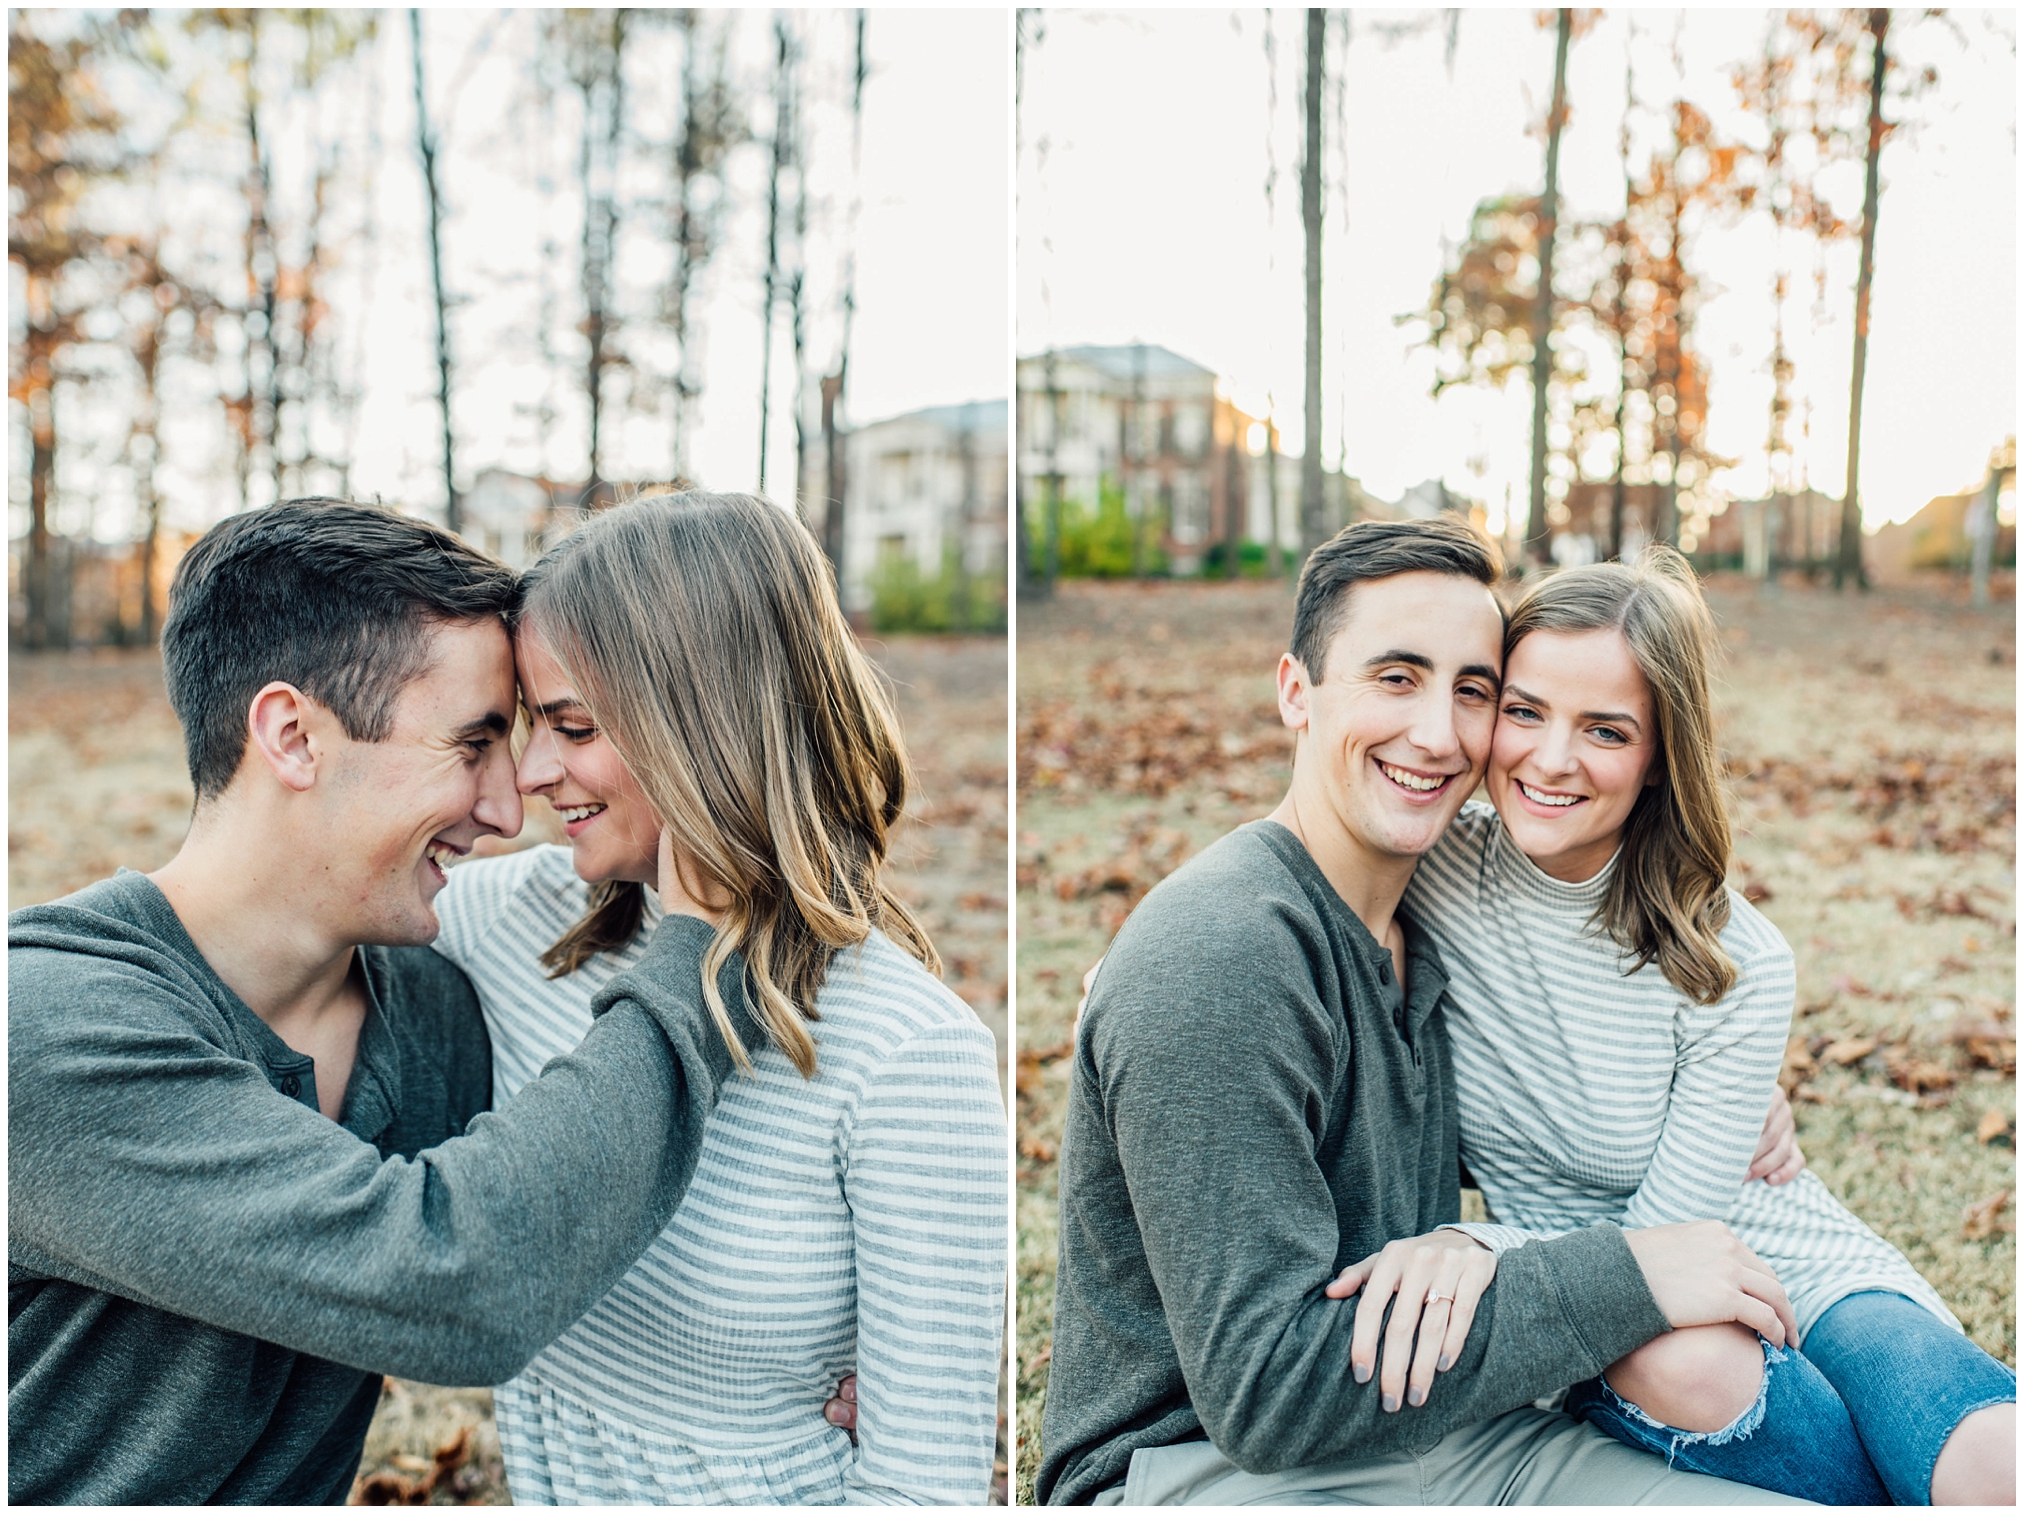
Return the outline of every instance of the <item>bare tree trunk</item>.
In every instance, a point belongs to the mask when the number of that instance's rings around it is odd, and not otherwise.
[[[776,16],[775,130],[773,138],[768,193],[767,259],[764,280],[763,348],[760,405],[758,487],[761,494],[766,490],[771,392],[773,314],[780,275],[779,240],[780,218],[780,183],[783,171],[790,165],[792,137],[791,41],[785,16]]]
[[[823,546],[840,586],[844,569],[847,475],[842,409],[847,384],[855,308],[855,238],[859,212],[858,193],[861,154],[863,90],[868,74],[866,43],[866,12],[861,8],[855,12],[855,59],[852,100],[852,198],[841,295],[842,327],[837,373],[823,382],[823,420],[826,464],[826,505],[823,524]]]
[[[1043,358],[1049,409],[1047,494],[1044,533],[1043,573],[1046,594],[1051,594],[1060,572],[1060,531],[1062,475],[1059,470],[1058,445],[1062,419],[1062,392],[1058,385],[1055,351],[1051,347]]]
[[[30,474],[30,522],[25,580],[24,644],[31,649],[57,644],[51,621],[51,554],[48,514],[53,491],[56,442],[53,361],[56,344],[52,280],[45,274],[33,274],[28,281],[27,392],[25,398],[31,441]]]
[[[145,645],[153,645],[158,631],[154,581],[162,503],[154,480],[158,451],[159,415],[156,385],[164,312],[151,301],[151,313],[138,335],[135,356],[142,383],[140,405],[129,444],[134,456],[135,493],[146,524],[140,552],[139,640]],[[161,283],[158,263],[153,267],[154,285]]]
[[[264,443],[276,501],[282,497],[282,469],[279,454],[280,361],[276,327],[278,296],[278,258],[267,210],[272,188],[270,170],[260,131],[257,77],[260,11],[247,11],[248,27],[244,104],[249,153],[247,192],[249,208],[246,249],[250,296],[258,305],[248,313],[249,328],[257,314],[259,331],[248,331],[247,357],[248,451]],[[256,354],[264,360],[264,370],[256,387],[253,365]],[[242,470],[242,494],[251,459]]]
[[[1998,523],[1997,514],[2001,483],[2006,470],[1992,462],[1986,485],[1970,507],[1967,524],[1971,547],[1971,601],[1977,607],[1987,607],[1990,603],[1989,578]]]
[[[1301,178],[1302,208],[1305,243],[1305,339],[1303,410],[1305,437],[1302,462],[1301,529],[1303,559],[1323,541],[1323,489],[1321,456],[1322,404],[1322,192],[1322,124],[1327,12],[1322,8],[1307,9],[1304,108],[1305,126]]]
[[[1135,343],[1132,397],[1128,424],[1121,406],[1119,464],[1120,486],[1129,501],[1130,493],[1126,480],[1132,449],[1127,446],[1128,439],[1135,438],[1139,467],[1138,511],[1133,523],[1132,572],[1135,580],[1147,577],[1149,559],[1148,536],[1150,510],[1144,486],[1145,436],[1145,343]],[[1164,477],[1165,452],[1156,445],[1155,454]]]
[[[1553,280],[1558,211],[1558,155],[1566,114],[1566,68],[1572,28],[1572,10],[1558,9],[1553,92],[1547,127],[1547,150],[1538,239],[1539,285],[1532,326],[1532,442],[1529,509],[1524,551],[1536,566],[1545,566],[1550,558],[1550,533],[1547,519],[1546,484],[1548,454],[1547,403],[1553,363],[1550,341],[1553,324]]]
[[[694,270],[696,223],[691,204],[691,184],[701,165],[701,125],[696,64],[698,11],[691,8],[678,11],[677,24],[682,36],[683,122],[676,155],[675,260],[669,304],[670,324],[678,345],[677,371],[674,380],[670,482],[679,485],[687,481],[688,407],[692,399],[692,370],[688,321],[688,296]]]
[[[1247,438],[1234,433],[1228,450],[1225,495],[1225,552],[1224,577],[1236,579],[1241,572],[1241,549],[1247,493],[1245,475],[1248,458]]]
[[[1269,524],[1269,541],[1267,559],[1268,572],[1273,578],[1285,577],[1287,566],[1282,542],[1280,506],[1280,484],[1278,463],[1280,459],[1279,434],[1268,402],[1266,463],[1267,467],[1267,493]]]
[[[1879,194],[1879,165],[1885,125],[1882,112],[1886,67],[1886,37],[1891,15],[1887,8],[1871,9],[1869,27],[1873,40],[1864,203],[1857,288],[1846,473],[1838,549],[1832,581],[1837,592],[1851,579],[1862,591],[1870,587],[1862,557],[1859,488],[1860,434],[1863,390],[1865,381],[1876,224]]]
[[[428,124],[420,10],[410,8],[409,16],[418,143],[429,207],[429,248],[436,319],[436,354],[438,373],[438,395],[442,427],[442,459],[446,504],[446,526],[453,534],[462,532],[460,501],[456,486],[451,402],[452,398],[452,370],[447,319],[447,305],[441,247],[441,200],[436,170],[436,143]]]

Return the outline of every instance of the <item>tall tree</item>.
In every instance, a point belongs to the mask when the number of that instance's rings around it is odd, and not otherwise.
[[[50,511],[55,491],[58,430],[56,395],[60,354],[83,337],[78,310],[70,307],[62,287],[66,271],[96,252],[100,241],[83,217],[80,204],[95,175],[109,165],[120,120],[93,80],[96,33],[87,27],[54,42],[42,37],[31,19],[36,13],[12,10],[8,32],[10,201],[8,258],[22,270],[24,285],[24,340],[15,350],[8,392],[26,410],[30,443],[28,552],[24,568],[24,644],[31,648],[68,644],[67,616],[58,612],[69,596],[52,583]]]
[[[617,343],[620,323],[613,304],[615,254],[622,215],[619,194],[625,106],[624,95],[625,51],[632,12],[622,8],[562,11],[549,25],[567,59],[567,73],[581,104],[577,168],[583,200],[579,258],[579,291],[584,317],[579,329],[586,339],[581,371],[587,406],[587,478],[580,504],[590,509],[605,497],[600,489],[605,480],[604,431],[606,400],[603,383],[610,368],[626,365]]]
[[[441,239],[442,202],[437,175],[436,139],[430,128],[425,87],[423,36],[419,9],[411,8],[408,13],[412,55],[417,148],[421,161],[429,211],[428,238],[434,305],[439,408],[441,413],[443,482],[445,489],[447,529],[462,532],[460,501],[456,483],[452,415],[452,367]]]
[[[794,116],[792,37],[784,14],[775,14],[776,61],[774,87],[776,108],[768,185],[768,209],[765,268],[763,289],[762,364],[760,394],[758,488],[763,493],[766,488],[770,421],[773,319],[782,272],[780,245],[782,179],[793,166]]]
[[[1309,7],[1306,18],[1305,86],[1303,95],[1304,145],[1301,166],[1302,213],[1305,242],[1305,322],[1303,412],[1305,434],[1302,463],[1301,526],[1303,557],[1321,544],[1323,538],[1322,413],[1322,132],[1327,10]]]
[[[1548,118],[1544,192],[1540,202],[1537,239],[1538,285],[1533,317],[1532,388],[1532,441],[1529,508],[1525,547],[1536,566],[1549,562],[1549,533],[1546,513],[1547,437],[1547,389],[1553,366],[1549,340],[1554,318],[1554,255],[1558,224],[1558,162],[1561,138],[1566,118],[1566,68],[1574,18],[1570,8],[1560,8],[1557,13],[1554,81]]]
[[[686,481],[690,475],[688,451],[692,410],[702,391],[702,367],[698,357],[699,337],[692,327],[690,300],[694,283],[716,250],[722,194],[703,196],[704,181],[721,179],[725,157],[744,137],[743,122],[728,82],[724,33],[707,50],[703,21],[707,13],[687,8],[671,13],[681,36],[683,112],[675,150],[672,230],[675,257],[664,299],[665,317],[678,345],[677,369],[673,381],[671,480]]]
[[[823,386],[823,418],[826,471],[822,543],[838,582],[842,581],[847,490],[846,455],[842,431],[855,310],[856,238],[860,204],[863,97],[868,71],[866,44],[866,12],[861,8],[855,11],[855,43],[852,82],[852,201],[847,231],[841,295],[842,327],[836,373]]]
[[[1035,574],[1032,558],[1034,530],[1029,514],[1029,501],[1023,469],[1015,476],[1012,505],[1014,518],[1012,525],[1015,591],[1020,598],[1042,598],[1052,593],[1052,579]],[[1022,164],[1024,146],[1023,85],[1030,31],[1033,46],[1038,46],[1045,36],[1045,11],[1037,7],[1018,7],[1015,12],[1015,161]],[[1020,411],[1020,426],[1023,433],[1027,412],[1022,403]],[[1053,466],[1051,428],[1054,418],[1050,417],[1050,471]],[[1049,386],[1052,390],[1051,355],[1049,361]],[[1015,399],[1020,398],[1015,384]]]
[[[1869,11],[1868,30],[1872,40],[1865,184],[1856,295],[1845,484],[1833,584],[1838,592],[1851,580],[1863,591],[1869,587],[1862,555],[1859,480],[1862,400],[1865,381],[1879,188],[1879,163],[1886,130],[1883,114],[1883,94],[1888,61],[1886,42],[1891,17],[1888,7]]]

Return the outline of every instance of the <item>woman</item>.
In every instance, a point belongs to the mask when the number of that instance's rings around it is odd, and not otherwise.
[[[1608,563],[1557,573],[1526,594],[1507,625],[1504,682],[1486,783],[1496,808],[1472,803],[1417,869],[1405,906],[1436,941],[1451,977],[1450,1029],[1459,1092],[1462,1156],[1498,1224],[1453,1226],[1493,1252],[1607,1219],[1629,1227],[1720,1218],[1779,1275],[1797,1317],[1800,1337],[1781,1350],[1738,1324],[1671,1332],[1568,1393],[1567,1410],[1680,1466],[1826,1502],[2014,1502],[2015,1375],[1966,1340],[1952,1314],[1903,1256],[1840,1205],[1810,1172],[1782,1187],[1744,1181],[1788,1033],[1794,990],[1792,954],[1777,929],[1723,883],[1731,860],[1707,683],[1713,624],[1685,559],[1660,547],[1635,567]],[[1405,1285],[1374,1257],[1347,1270],[1329,1291],[1403,1297],[1458,1290]]]
[[[494,1043],[495,1099],[504,1100],[585,1033],[601,986],[641,959],[664,908],[705,915],[719,931],[703,970],[704,993],[740,1067],[709,1121],[695,1180],[669,1229],[602,1302],[494,1397],[512,1493],[520,1503],[982,1503],[993,1465],[1005,1246],[1005,1132],[993,1037],[938,979],[936,952],[885,876],[889,841],[911,784],[894,712],[838,611],[826,565],[804,529],[782,510],[751,496],[689,494],[641,499],[602,514],[544,557],[525,578],[514,643],[530,736],[518,786],[552,802],[571,841],[456,867],[437,905],[444,925],[437,944],[476,984]],[[765,1045],[741,1046],[724,1012],[718,969],[737,960]],[[824,1418],[824,1399],[855,1369],[858,1445]]]

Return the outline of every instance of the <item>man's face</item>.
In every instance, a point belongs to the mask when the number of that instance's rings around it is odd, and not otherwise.
[[[1502,618],[1486,587],[1468,578],[1429,572],[1412,572],[1355,584],[1348,592],[1348,612],[1324,654],[1325,674],[1317,684],[1290,654],[1281,660],[1281,718],[1303,734],[1296,760],[1296,785],[1315,797],[1358,849],[1386,857],[1418,856],[1434,844],[1482,778],[1494,731],[1502,634]]]
[[[509,745],[515,701],[514,666],[507,634],[498,619],[441,626],[432,631],[432,666],[398,695],[391,732],[383,742],[354,741],[337,732],[329,756],[329,807],[324,817],[326,868],[347,939],[362,943],[420,945],[433,941],[440,927],[431,903],[446,881],[443,861],[467,853],[480,834],[517,835],[523,818]]]

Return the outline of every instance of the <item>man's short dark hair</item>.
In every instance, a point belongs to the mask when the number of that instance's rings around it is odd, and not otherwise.
[[[224,792],[244,757],[251,699],[268,682],[284,680],[332,711],[352,740],[380,741],[388,737],[399,692],[428,670],[433,628],[504,614],[516,583],[514,571],[436,526],[382,508],[319,498],[283,502],[228,518],[201,537],[177,566],[161,640],[167,695],[183,729],[189,769],[199,802]]]
[[[1316,684],[1324,678],[1325,653],[1346,617],[1351,585],[1415,571],[1451,574],[1494,586],[1502,572],[1501,556],[1493,542],[1470,522],[1453,514],[1420,520],[1356,522],[1316,549],[1308,558],[1299,579],[1290,650]]]

